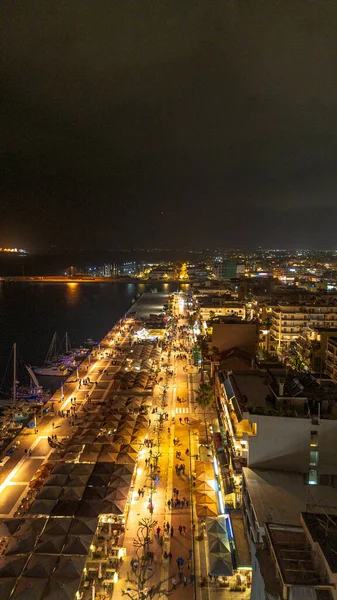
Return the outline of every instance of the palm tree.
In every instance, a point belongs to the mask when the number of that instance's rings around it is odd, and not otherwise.
[[[213,403],[215,398],[214,393],[213,387],[205,383],[201,383],[197,392],[197,395],[195,400],[198,405],[203,408],[204,412],[205,429],[206,435],[207,445],[208,443],[208,436],[206,416],[206,408],[210,407]]]

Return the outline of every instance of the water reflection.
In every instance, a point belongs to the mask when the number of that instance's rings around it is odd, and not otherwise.
[[[77,304],[79,300],[80,296],[80,284],[78,283],[72,282],[68,282],[66,285],[66,300],[68,305],[73,306]]]

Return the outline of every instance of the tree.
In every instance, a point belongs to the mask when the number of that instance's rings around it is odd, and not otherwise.
[[[206,408],[210,407],[213,403],[215,398],[213,387],[205,383],[201,383],[197,392],[196,402],[204,411],[205,430],[207,443],[208,443],[208,436],[206,416]]]

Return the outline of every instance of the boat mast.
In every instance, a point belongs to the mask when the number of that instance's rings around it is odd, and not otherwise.
[[[16,343],[14,343],[13,346],[13,398],[14,404],[16,401],[16,388],[17,382],[16,384],[17,376],[17,350]]]

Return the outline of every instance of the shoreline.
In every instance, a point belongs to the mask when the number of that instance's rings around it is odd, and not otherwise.
[[[121,278],[111,277],[84,277],[48,276],[0,276],[0,281],[9,282],[18,282],[41,283],[134,283],[152,285],[175,283],[180,284],[190,284],[194,281],[188,279],[184,280],[176,279],[163,279],[153,280],[136,278],[126,277]]]

